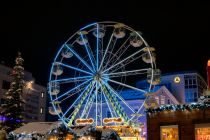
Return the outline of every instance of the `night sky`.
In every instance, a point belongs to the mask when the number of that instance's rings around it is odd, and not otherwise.
[[[21,51],[25,61],[24,66],[26,70],[32,72],[34,77],[36,78],[36,82],[45,85],[47,84],[51,64],[57,51],[68,38],[81,27],[92,22],[103,21],[114,21],[121,22],[135,29],[143,32],[144,39],[152,46],[156,48],[157,60],[157,67],[161,69],[162,73],[191,70],[197,70],[206,80],[206,65],[207,61],[210,57],[210,25],[209,21],[210,17],[210,6],[206,1],[180,3],[169,1],[171,2],[158,2],[154,3],[148,2],[142,2],[141,0],[117,1],[108,1],[104,0],[98,1],[92,1],[88,0],[73,2],[70,0],[67,2],[62,1],[36,2],[22,2],[18,1],[14,3],[10,2],[10,3],[1,4],[3,12],[1,12],[0,41],[0,60],[9,66],[13,66],[15,57],[17,56],[17,51]]]

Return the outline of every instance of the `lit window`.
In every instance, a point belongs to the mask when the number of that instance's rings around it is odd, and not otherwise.
[[[44,92],[41,92],[41,98],[44,98]]]
[[[159,96],[155,96],[155,99],[158,105],[159,105]]]
[[[40,110],[40,114],[43,114],[43,108],[41,106]]]
[[[29,89],[33,89],[33,85],[34,81],[29,81],[27,82],[26,83],[26,88]]]
[[[195,140],[208,140],[210,137],[210,123],[205,123],[207,124],[196,124],[195,127]]]
[[[177,125],[172,125],[168,126],[162,126],[160,127],[161,135],[161,140],[179,140],[178,127]]]
[[[161,106],[163,104],[165,104],[165,96],[161,95],[161,102],[160,100],[161,104],[160,102]]]

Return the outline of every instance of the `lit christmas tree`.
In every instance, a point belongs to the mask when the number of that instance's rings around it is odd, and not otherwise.
[[[21,58],[21,54],[19,51],[18,56],[15,61],[15,65],[16,64],[13,68],[13,70],[11,74],[12,78],[11,85],[10,83],[10,88],[5,94],[5,104],[2,105],[2,110],[1,115],[4,116],[5,120],[3,121],[1,125],[2,129],[8,132],[12,131],[21,126],[22,126],[23,122],[23,105],[24,101],[22,97],[23,92],[24,82],[23,77],[24,79],[24,74],[23,61],[25,61]]]

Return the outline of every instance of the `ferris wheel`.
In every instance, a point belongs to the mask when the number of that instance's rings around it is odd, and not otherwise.
[[[143,109],[147,99],[141,104],[137,104],[138,108],[136,109],[124,98],[123,91],[135,91],[135,94],[145,95],[150,92],[153,86],[159,83],[160,70],[156,68],[154,48],[149,46],[142,36],[141,32],[137,31],[122,23],[106,21],[108,22],[99,22],[90,24],[82,28],[72,35],[61,47],[57,53],[52,64],[50,74],[48,86],[52,107],[49,108],[50,113],[59,116],[60,120],[67,126],[91,124],[96,126],[113,125],[117,125],[121,124],[128,125],[132,124],[136,116],[142,116],[140,114]],[[149,85],[147,89],[139,87],[136,87],[134,81],[141,79],[146,79]]]

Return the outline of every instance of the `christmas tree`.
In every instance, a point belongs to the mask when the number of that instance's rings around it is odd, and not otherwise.
[[[22,97],[23,92],[24,82],[23,77],[24,79],[24,74],[23,61],[25,61],[21,58],[21,54],[19,51],[18,56],[15,61],[15,67],[14,65],[13,70],[11,73],[12,80],[10,85],[10,89],[5,93],[5,104],[2,105],[2,110],[1,115],[5,118],[1,125],[2,129],[8,132],[12,131],[21,126],[22,126],[23,122],[23,105],[24,101]]]

